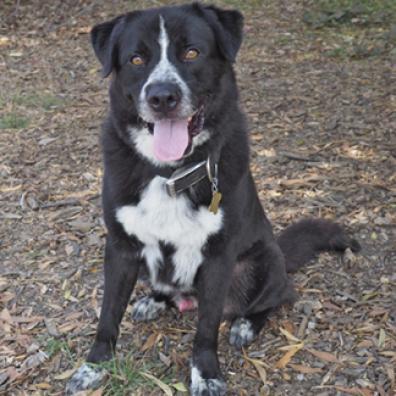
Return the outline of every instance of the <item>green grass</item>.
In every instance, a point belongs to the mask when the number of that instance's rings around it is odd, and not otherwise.
[[[348,49],[344,47],[338,47],[333,49],[325,51],[325,55],[330,58],[338,58],[345,59],[349,57]]]
[[[27,110],[38,110],[51,111],[64,107],[64,100],[58,97],[48,93],[20,93],[8,98],[4,96],[0,96],[0,109],[4,110],[5,114],[0,115],[0,129],[22,129],[27,127],[30,121],[28,117],[21,115],[21,113],[26,113]]]
[[[290,35],[284,35],[286,34],[277,36],[276,40],[276,44],[282,46],[290,45],[293,41],[293,37]]]
[[[389,26],[396,22],[396,0],[316,0],[310,2],[306,7],[306,11],[304,15],[304,22],[315,28],[321,28],[327,26],[336,26],[346,24],[352,24],[362,26],[374,26],[372,25]]]
[[[258,7],[263,6],[263,0],[244,0],[246,1],[240,0],[223,0],[219,2],[217,2],[220,6],[224,6],[228,8],[234,8],[238,9],[242,11],[247,10]]]
[[[51,94],[47,94],[21,94],[15,95],[11,98],[11,102],[16,105],[25,107],[30,108],[41,108],[47,111],[57,108],[62,107],[63,103],[63,100]]]
[[[131,357],[121,360],[114,359],[108,363],[103,365],[108,371],[110,376],[106,384],[106,394],[115,396],[127,394],[142,388],[149,390],[153,389],[153,384],[140,374],[140,371]]]
[[[324,55],[330,58],[361,60],[382,56],[394,56],[396,44],[395,34],[396,18],[396,0],[310,0],[305,6],[304,22],[308,25],[308,31],[320,37],[322,42],[332,49],[325,50]]]
[[[29,124],[29,119],[15,112],[10,112],[10,113],[0,116],[0,129],[21,129],[26,128]]]
[[[116,358],[108,362],[101,363],[97,366],[104,368],[108,373],[108,378],[104,387],[106,396],[120,396],[136,394],[137,391],[155,391],[159,394],[165,394],[155,381],[145,376],[145,374],[154,376],[162,383],[168,386],[174,391],[178,390],[183,392],[187,392],[187,387],[183,384],[179,382],[175,383],[174,379],[175,375],[173,368],[168,369],[160,362],[156,363],[143,359],[138,359],[131,354],[122,358]]]
[[[50,358],[51,358],[58,354],[58,353],[62,353],[70,362],[74,361],[73,357],[72,352],[66,340],[62,339],[59,339],[51,338],[46,341],[46,352]]]

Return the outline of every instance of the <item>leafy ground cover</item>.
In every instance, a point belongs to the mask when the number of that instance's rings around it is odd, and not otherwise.
[[[245,40],[236,66],[243,104],[250,120],[252,148],[252,167],[263,204],[277,231],[302,216],[319,216],[337,219],[356,235],[364,247],[362,254],[355,256],[350,252],[343,259],[325,254],[294,277],[301,300],[273,316],[256,342],[241,353],[234,350],[227,344],[228,324],[221,325],[220,358],[232,395],[392,395],[395,389],[396,341],[396,182],[395,7],[392,1],[343,1],[254,1],[224,0],[216,4],[240,8],[246,16]],[[101,158],[98,137],[107,102],[107,81],[102,80],[89,43],[90,26],[127,10],[170,3],[166,1],[18,1],[4,0],[0,7],[0,261],[0,393],[10,395],[62,395],[65,383],[85,357],[95,332],[103,289],[102,267],[104,232],[100,206]],[[137,395],[184,394],[188,384],[189,360],[196,319],[193,313],[182,316],[169,310],[158,322],[143,324],[130,321],[130,310],[123,322],[117,360],[110,363],[107,383],[93,395]],[[147,291],[144,285],[139,285],[133,299]]]

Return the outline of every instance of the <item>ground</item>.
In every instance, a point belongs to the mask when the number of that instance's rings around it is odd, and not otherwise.
[[[241,8],[246,18],[244,43],[236,64],[242,104],[250,121],[252,148],[252,167],[262,202],[277,231],[302,216],[318,216],[337,219],[363,244],[361,255],[349,253],[343,258],[325,254],[293,277],[300,297],[295,307],[286,307],[269,321],[257,340],[241,353],[228,346],[228,324],[221,326],[219,355],[231,395],[392,395],[395,391],[396,339],[396,233],[396,97],[395,2],[384,0],[361,1],[359,7],[349,0],[291,1],[256,1],[222,0],[216,4]],[[0,101],[1,198],[0,216],[0,393],[10,395],[62,395],[66,381],[85,358],[93,339],[103,291],[102,259],[105,230],[101,217],[100,196],[102,169],[98,139],[101,121],[106,114],[108,81],[100,78],[100,68],[89,44],[89,27],[129,9],[170,3],[166,1],[3,0],[0,9]],[[123,395],[183,394],[188,386],[189,359],[196,320],[195,313],[182,315],[172,310],[153,323],[134,323],[130,317],[131,306],[122,325],[117,360],[110,364],[108,382],[94,394]],[[133,298],[148,291],[140,284]]]

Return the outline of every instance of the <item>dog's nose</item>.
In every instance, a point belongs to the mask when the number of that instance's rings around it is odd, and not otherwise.
[[[179,103],[181,99],[181,91],[179,87],[175,84],[171,83],[157,83],[151,84],[146,88],[146,98],[148,103],[154,112],[167,113],[175,109]]]

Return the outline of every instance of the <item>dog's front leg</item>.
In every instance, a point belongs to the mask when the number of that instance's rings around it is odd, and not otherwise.
[[[127,241],[120,241],[114,242],[108,237],[106,244],[104,269],[105,279],[104,294],[98,327],[95,340],[87,359],[87,363],[97,363],[111,359],[114,353],[115,347],[119,332],[119,326],[125,311],[137,278],[140,260],[138,258],[137,250]],[[94,388],[100,385],[105,375],[104,370],[83,364],[76,372],[67,385],[66,393],[71,395],[82,390]]]
[[[197,332],[194,340],[192,366],[191,371],[191,392],[192,396],[220,396],[225,394],[226,390],[226,384],[222,376],[220,369],[217,355],[218,335],[219,326],[222,318],[224,302],[228,291],[231,277],[231,270],[228,268],[230,261],[224,257],[218,257],[206,261],[200,269],[197,275],[198,309],[198,321]]]
[[[104,294],[99,322],[95,340],[87,359],[88,362],[95,363],[111,359],[119,333],[119,326],[129,301],[132,292],[136,282],[140,263],[137,252],[126,240],[123,244],[119,241],[115,243],[108,239],[106,244],[104,269],[105,279]]]

